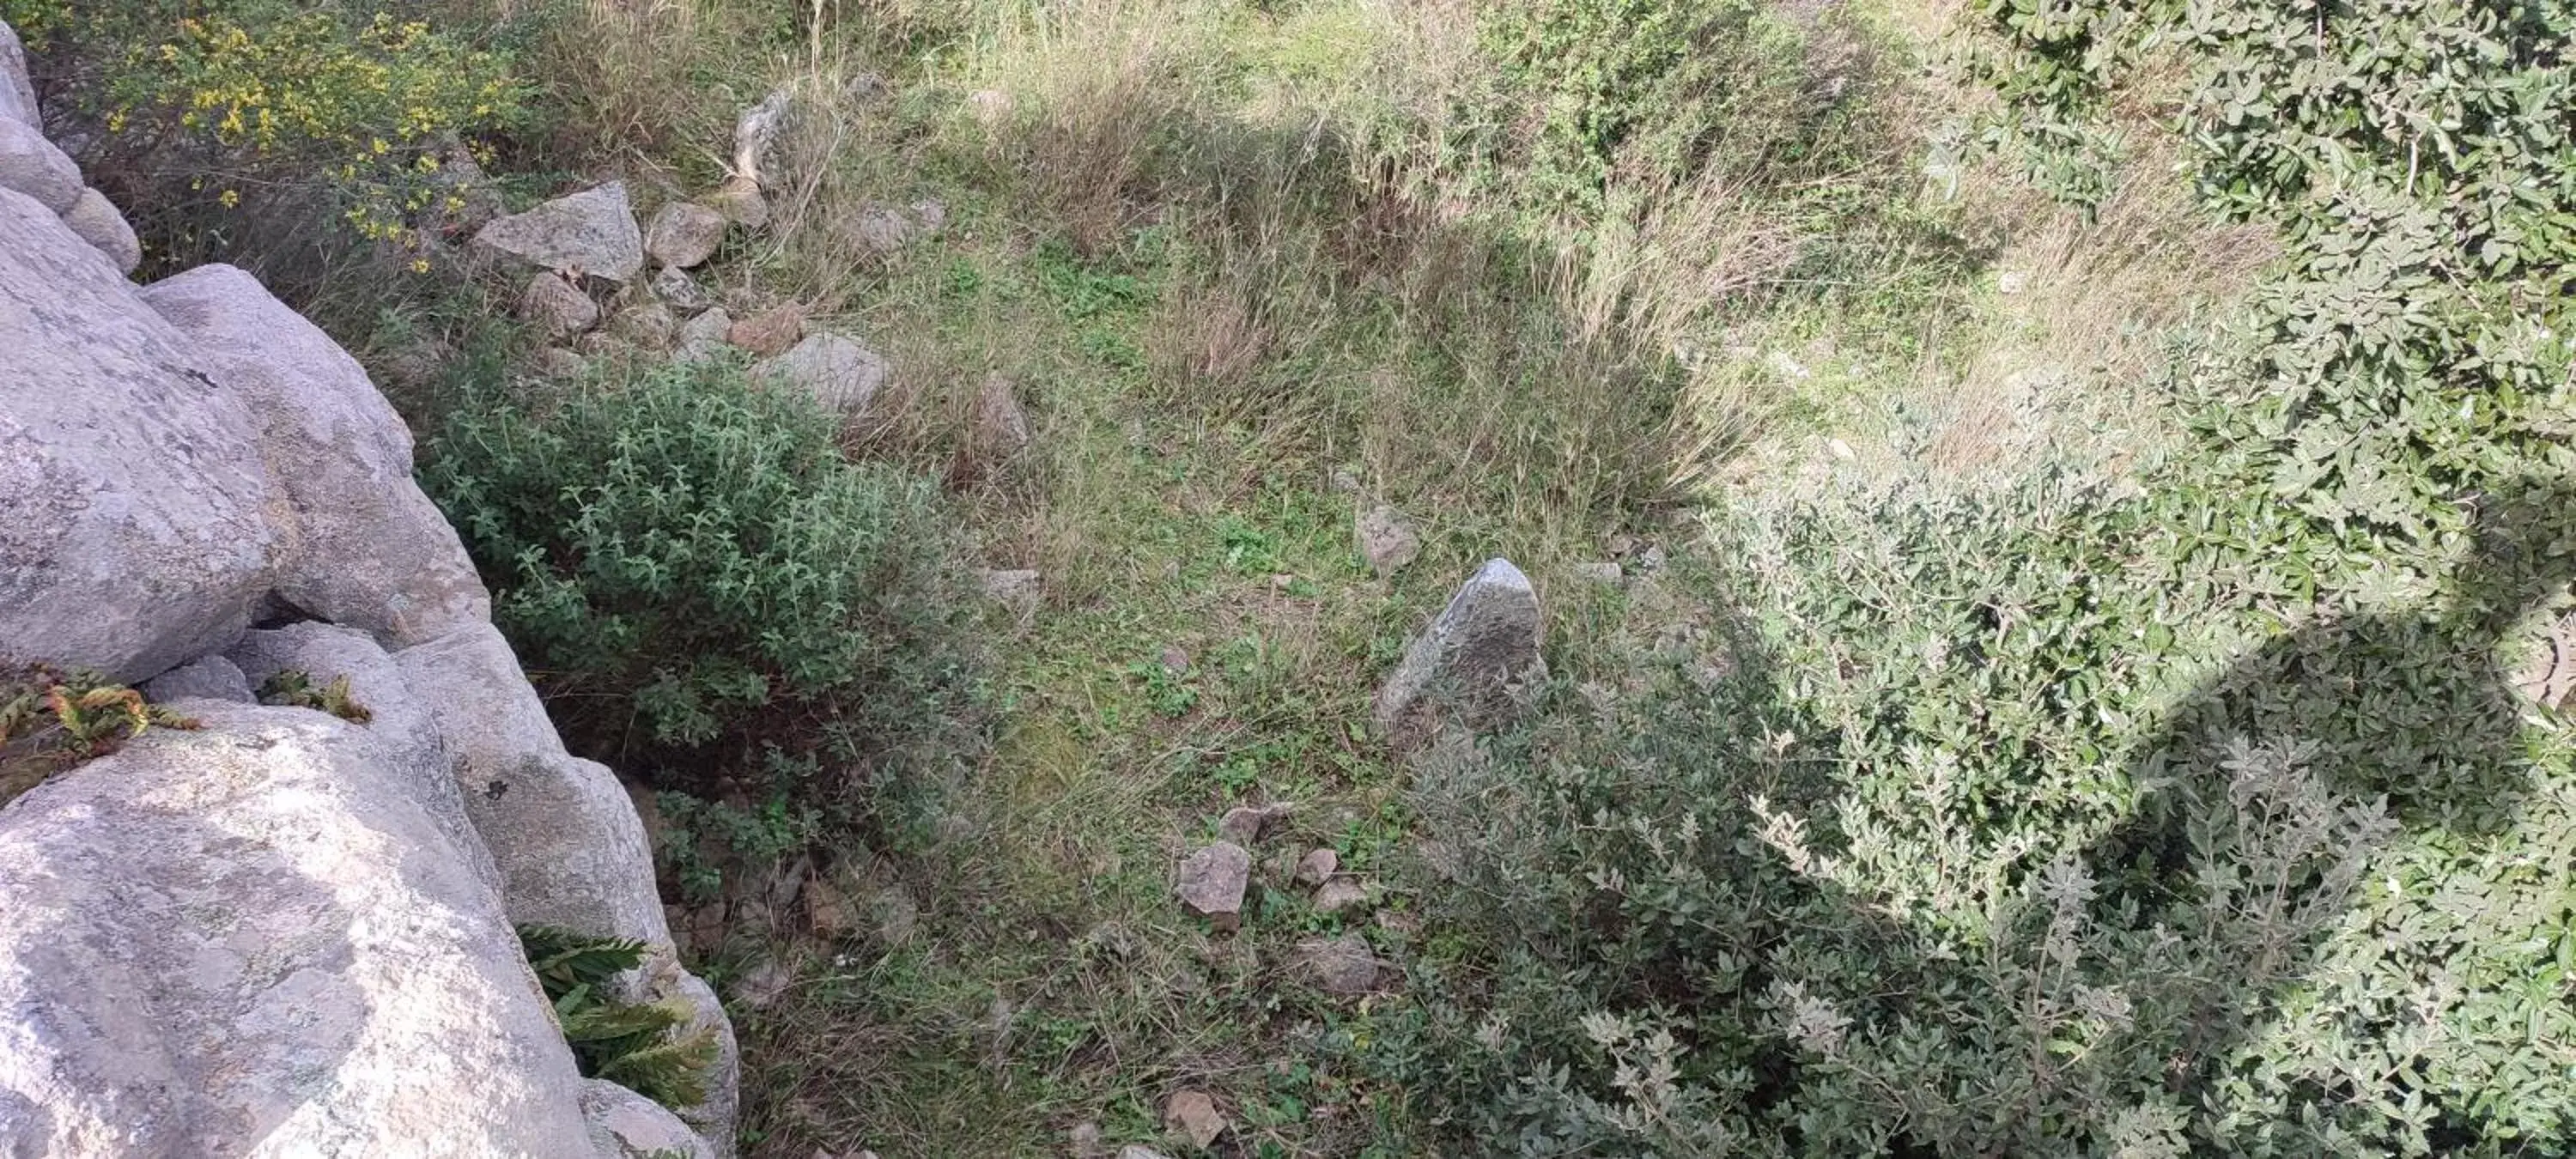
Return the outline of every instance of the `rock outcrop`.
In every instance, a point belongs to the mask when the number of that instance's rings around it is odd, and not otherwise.
[[[0,1154],[63,1156],[458,1154],[547,1157],[591,1154],[578,1100],[581,1080],[479,864],[479,849],[439,820],[456,793],[442,769],[365,728],[314,711],[185,700],[200,731],[155,730],[123,751],[58,777],[0,810]]]
[[[33,199],[47,212],[59,216],[72,233],[108,259],[119,274],[130,273],[140,264],[141,250],[135,234],[116,207],[95,190],[86,188],[75,162],[44,135],[41,117],[20,41],[12,29],[0,23],[0,186]]]
[[[0,1155],[438,1154],[561,1157],[731,1153],[735,1061],[730,1030],[711,990],[678,966],[635,807],[607,768],[568,754],[489,613],[489,598],[453,530],[413,482],[410,434],[355,361],[241,270],[212,265],[141,287],[55,204],[12,185],[0,163],[0,661],[96,670],[198,720],[197,730],[158,729],[0,804]],[[531,923],[645,942],[648,962],[619,981],[619,998],[682,997],[723,1048],[706,1103],[671,1114],[579,1075],[511,927]],[[262,683],[289,671],[347,684],[348,716],[250,703]],[[32,129],[14,38],[0,24],[0,125]],[[20,133],[0,142],[40,173],[51,170]]]

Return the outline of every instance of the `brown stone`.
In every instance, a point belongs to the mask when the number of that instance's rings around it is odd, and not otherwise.
[[[1232,928],[1240,913],[1250,873],[1250,857],[1244,849],[1230,842],[1219,841],[1196,851],[1181,863],[1178,873],[1178,893],[1185,905],[1195,914],[1215,920],[1221,928]]]
[[[758,357],[772,357],[782,354],[802,340],[807,314],[804,306],[789,303],[734,322],[727,334],[728,341]]]
[[[1164,1110],[1164,1121],[1167,1130],[1190,1141],[1192,1145],[1203,1150],[1210,1147],[1231,1125],[1217,1109],[1211,1096],[1202,1091],[1186,1090],[1174,1093],[1167,1101]]]

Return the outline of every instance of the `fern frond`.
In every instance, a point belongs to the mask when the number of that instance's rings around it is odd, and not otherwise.
[[[716,1059],[717,1044],[712,1028],[702,1028],[690,1034],[672,1036],[658,1044],[619,1055],[602,1063],[597,1077],[617,1082],[668,1107],[688,1106],[704,1101],[706,1074]]]

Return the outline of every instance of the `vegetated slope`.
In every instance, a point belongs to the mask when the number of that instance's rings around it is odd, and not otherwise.
[[[1470,917],[1512,950],[1499,970],[1462,955],[1425,991],[1426,1035],[1407,1048],[1479,1149],[1549,1153],[1642,1147],[1669,1153],[2559,1154],[2571,1144],[2569,748],[2558,712],[2570,578],[2568,277],[2571,151],[2564,5],[2351,6],[2333,11],[1994,4],[1978,63],[2005,100],[1995,137],[2076,201],[2101,198],[2118,103],[2180,73],[2188,174],[2211,213],[2268,227],[2283,248],[2240,311],[2178,330],[2158,385],[2176,432],[2138,457],[2085,452],[1996,483],[1915,465],[1894,481],[1824,471],[1820,488],[1723,496],[1712,519],[1716,590],[1743,608],[1727,679],[1693,681],[1687,668],[1632,702],[1570,712],[1437,790],[1501,821]]]
[[[734,111],[782,82],[803,109],[780,140],[772,225],[726,252],[713,281],[801,300],[892,356],[884,401],[840,440],[891,496],[935,474],[972,539],[972,565],[1036,569],[1044,596],[993,618],[985,692],[917,763],[932,791],[817,832],[814,791],[852,797],[834,761],[773,775],[749,752],[716,800],[671,800],[681,900],[717,899],[731,936],[714,954],[743,1007],[754,1153],[1050,1154],[1086,1124],[1111,1143],[1152,1139],[1173,1091],[1215,1093],[1225,1154],[2550,1153],[2567,1150],[2568,767],[2554,706],[2566,586],[2568,119],[2565,5],[2358,5],[2331,10],[1985,5],[1965,13],[1643,0],[1247,4],[1099,3],[445,8],[396,54],[500,52],[522,85],[435,117],[505,168],[629,166],[705,188]],[[1546,589],[1558,686],[1524,734],[1399,768],[1365,726],[1369,686],[1460,575],[1489,554],[1511,555]],[[1169,870],[1231,804],[1294,804],[1260,854],[1263,898],[1232,935],[1182,915]],[[473,347],[474,294],[327,268],[315,277],[393,366],[426,335]],[[977,390],[997,373],[1032,404],[1037,442],[1006,470],[954,472]],[[1314,994],[1289,965],[1304,938],[1359,933],[1403,980],[1358,1003]],[[1350,514],[1382,501],[1414,522],[1423,554],[1383,580],[1354,556]],[[1321,845],[1370,890],[1370,907],[1327,914],[1276,864]],[[948,212],[936,244],[875,245],[869,212],[930,197]],[[495,394],[419,390],[420,413]],[[830,627],[785,616],[731,636]],[[215,186],[185,210],[222,221]]]

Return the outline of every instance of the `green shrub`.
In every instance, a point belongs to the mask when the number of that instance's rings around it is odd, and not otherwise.
[[[2576,758],[2560,716],[2509,685],[2540,635],[2576,607],[2576,458],[2569,451],[2568,232],[2576,223],[2568,5],[2370,3],[2332,8],[1997,0],[1983,73],[2005,100],[1995,139],[2031,150],[2035,178],[2080,202],[2100,196],[2106,108],[2145,60],[2173,51],[2197,73],[2180,126],[2200,156],[2199,188],[2216,212],[2275,223],[2286,250],[2236,329],[2177,350],[2169,395],[2182,437],[2169,457],[2106,474],[2064,468],[1983,491],[1915,479],[1823,498],[1750,497],[1717,522],[1728,673],[1681,665],[1652,689],[1560,708],[1528,734],[1429,779],[1427,810],[1469,802],[1492,843],[1448,915],[1508,950],[1496,964],[1434,958],[1415,974],[1425,1003],[1377,1052],[1456,1136],[1489,1153],[2557,1155],[2576,1143],[2576,1104],[2562,1078],[2576,1040],[2566,981],[2576,966],[2576,841],[2567,822]]]
[[[1729,139],[1729,132],[1794,133],[1802,117],[1792,108],[1804,79],[1801,38],[1765,18],[1759,4],[1703,0],[1524,0],[1490,7],[1481,28],[1488,50],[1502,66],[1507,105],[1526,109],[1536,124],[1520,128],[1525,141],[1496,147],[1526,152],[1502,162],[1525,173],[1526,193],[1540,206],[1599,217],[1614,174],[1679,189],[1710,162],[1754,163],[1766,142]]]
[[[336,217],[356,240],[415,255],[425,247],[416,225],[465,193],[438,173],[447,150],[503,130],[522,119],[524,94],[506,56],[418,16],[420,5],[400,3],[287,4],[271,0],[94,4],[44,0],[0,0],[0,15],[29,40],[50,119],[81,133],[85,171],[118,201],[156,252],[183,261],[232,254],[232,245],[285,214],[306,230]]]
[[[1434,888],[1435,914],[1504,949],[1496,962],[1434,957],[1415,972],[1422,1009],[1376,1049],[1462,1145],[1488,1153],[1983,1154],[2556,1154],[2576,1132],[2576,1099],[2550,1077],[2576,1038],[2563,987],[2576,875],[2564,805],[2576,746],[2502,684],[2514,629],[2568,610],[2576,527],[2566,483],[2484,496],[2479,521],[2424,552],[2391,535],[2353,552],[2289,509],[2177,473],[2210,465],[2189,457],[2154,473],[2148,493],[2058,478],[1965,497],[1912,486],[1881,498],[1754,506],[1722,527],[1740,565],[1715,583],[1746,619],[1694,648],[1724,657],[1727,675],[1675,664],[1649,689],[1559,706],[1530,733],[1425,774],[1426,812],[1477,832],[1466,889]]]
[[[200,722],[146,702],[140,692],[87,672],[65,674],[44,666],[0,665],[0,805],[5,803],[57,773],[83,761],[111,754],[152,727],[194,730]]]
[[[757,388],[729,366],[653,368],[622,384],[584,389],[542,405],[499,399],[469,400],[453,413],[422,476],[494,589],[495,619],[525,658],[571,744],[663,787],[715,798],[738,788],[759,799],[778,793],[843,820],[854,790],[920,738],[943,734],[964,684],[963,596],[946,515],[929,483],[886,467],[847,462],[835,444],[835,422],[807,398]]]

